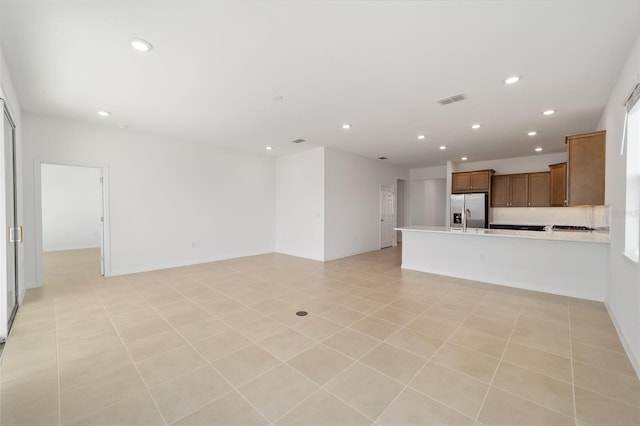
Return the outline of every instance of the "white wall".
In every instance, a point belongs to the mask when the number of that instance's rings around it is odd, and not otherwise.
[[[22,118],[20,103],[12,81],[7,62],[0,46],[0,96],[6,101],[8,108],[16,126],[16,190],[18,202],[17,209],[17,223],[21,225],[24,221],[24,208],[21,200],[24,199],[23,187],[22,168],[21,161],[23,157],[22,148],[23,141]],[[18,291],[18,295],[19,303],[21,303],[27,288],[24,277],[25,251],[23,245],[18,245],[18,274],[19,278]],[[6,276],[6,244],[0,244],[0,279],[4,280]],[[6,230],[7,228],[4,218],[0,224],[1,228]],[[0,188],[0,197],[4,200],[4,192]],[[0,208],[4,209],[4,202],[0,202]]]
[[[99,168],[80,167],[48,164],[43,164],[41,170],[43,246],[43,251],[68,250],[100,247],[101,242],[102,186],[100,182],[101,172]]]
[[[549,172],[549,165],[564,162],[566,161],[566,151],[558,153],[533,155],[529,156],[485,161],[471,162],[459,162],[455,163],[455,172],[491,169],[495,170],[497,174],[509,174],[535,172]]]
[[[620,156],[620,149],[625,110],[623,105],[634,86],[640,82],[640,37],[636,42],[620,74],[597,128],[607,130],[606,172],[605,203],[611,206],[611,240],[609,256],[610,265],[609,286],[607,298],[607,305],[636,371],[640,377],[640,271],[637,264],[633,263],[622,255],[624,248],[626,180],[626,156]]]
[[[447,169],[446,165],[441,166],[429,167],[413,169],[409,170],[410,179],[413,180],[438,179],[445,179],[447,175]]]
[[[413,226],[445,226],[446,222],[446,214],[447,196],[446,179],[438,179],[416,180],[411,181],[411,219],[410,224]]]
[[[397,180],[396,197],[397,208],[396,215],[397,213],[396,224],[398,227],[402,227],[410,225],[411,216],[410,205],[410,199],[409,180],[399,179]],[[402,241],[402,231],[395,231],[396,240],[398,243]]]
[[[396,187],[398,178],[408,178],[409,170],[338,150],[325,148],[325,259],[328,260],[373,250],[380,248],[380,185],[386,185]]]
[[[100,126],[30,114],[24,114],[24,141],[25,275],[29,286],[41,285],[41,225],[35,212],[40,212],[40,187],[36,177],[41,162],[107,167],[106,187],[109,199],[111,274],[115,275],[263,253],[273,252],[275,243],[274,227],[275,217],[275,162],[271,157],[227,151],[197,144],[147,135],[108,126]]]
[[[297,256],[318,260],[324,260],[324,226],[325,190],[324,181],[325,167],[324,153],[325,149],[321,147],[295,154],[279,157],[276,162],[276,241],[275,248],[277,252]]]

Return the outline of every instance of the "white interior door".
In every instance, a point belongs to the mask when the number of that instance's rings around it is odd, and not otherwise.
[[[390,186],[381,185],[380,206],[380,248],[391,247],[394,243],[394,234],[393,230],[395,222],[395,196],[394,187]]]
[[[3,147],[0,153],[0,166],[2,170],[2,185],[0,185],[0,206],[0,220],[5,240],[0,253],[0,341],[4,341],[7,337],[18,307],[17,300],[18,278],[18,243],[22,242],[22,228],[17,226],[15,156],[15,125],[4,102],[0,100],[0,106],[4,112],[0,126],[0,132],[3,142]]]
[[[105,207],[106,207],[104,202],[105,198],[104,183],[104,174],[103,170],[100,170],[100,176],[101,204],[100,231],[100,275],[105,277]]]

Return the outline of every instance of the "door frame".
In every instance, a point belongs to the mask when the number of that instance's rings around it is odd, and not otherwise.
[[[7,223],[6,208],[6,182],[3,177],[3,185],[0,185],[0,223],[2,239],[0,246],[0,282],[4,282],[0,287],[0,322],[0,342],[4,342],[8,337],[12,324],[20,304],[23,284],[22,264],[21,260],[24,253],[21,245],[16,244],[14,261],[15,285],[14,292],[15,304],[12,312],[7,312],[7,285],[6,278],[8,273],[7,266],[8,254],[6,250],[9,227],[14,227],[21,222],[19,199],[19,172],[18,168],[19,162],[18,154],[17,125],[12,110],[0,87],[0,98],[1,112],[3,121],[0,126],[4,138],[4,116],[6,115],[13,129],[11,147],[13,179],[12,184],[13,188],[13,208],[14,224]],[[4,154],[4,140],[0,153],[0,161],[3,176],[6,160]]]
[[[41,166],[44,164],[64,166],[97,168],[100,169],[102,177],[102,195],[103,217],[104,218],[103,227],[102,249],[104,269],[104,277],[111,277],[111,271],[110,210],[109,197],[109,167],[105,164],[86,163],[82,162],[52,161],[38,159],[34,159],[34,204],[36,260],[36,281],[39,287],[44,286],[43,273],[43,235],[42,212],[42,195]]]
[[[403,211],[404,215],[403,219],[403,226],[411,226],[411,209],[410,184],[410,180],[407,178],[396,177],[395,198],[394,200],[395,204],[395,221],[394,228],[400,226],[398,223],[399,201],[400,201],[398,195],[399,189],[399,182],[402,181],[403,183]],[[400,234],[400,243],[402,231],[395,231],[395,237],[394,246],[397,246],[399,241],[398,237]],[[404,219],[408,217],[407,222]]]
[[[397,223],[397,199],[396,195],[397,191],[396,185],[380,184],[379,193],[379,200],[378,204],[379,208],[379,214],[378,216],[379,220],[378,224],[379,238],[379,243],[378,248],[382,249],[382,213],[382,205],[383,199],[382,195],[383,191],[383,188],[391,188],[394,194],[393,201],[393,211],[394,211],[392,227],[395,228]],[[391,246],[384,247],[394,247],[398,244],[396,243],[395,232],[392,232],[392,237]]]

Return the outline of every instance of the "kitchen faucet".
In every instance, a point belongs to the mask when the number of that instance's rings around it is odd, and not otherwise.
[[[471,213],[469,209],[465,208],[463,212],[462,222],[463,232],[466,232],[467,228],[467,220],[471,215]]]

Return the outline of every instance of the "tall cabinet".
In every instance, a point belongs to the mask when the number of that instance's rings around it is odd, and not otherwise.
[[[571,135],[566,137],[567,151],[567,200],[569,206],[590,205],[604,205],[605,177],[606,131],[599,131],[585,134]]]

